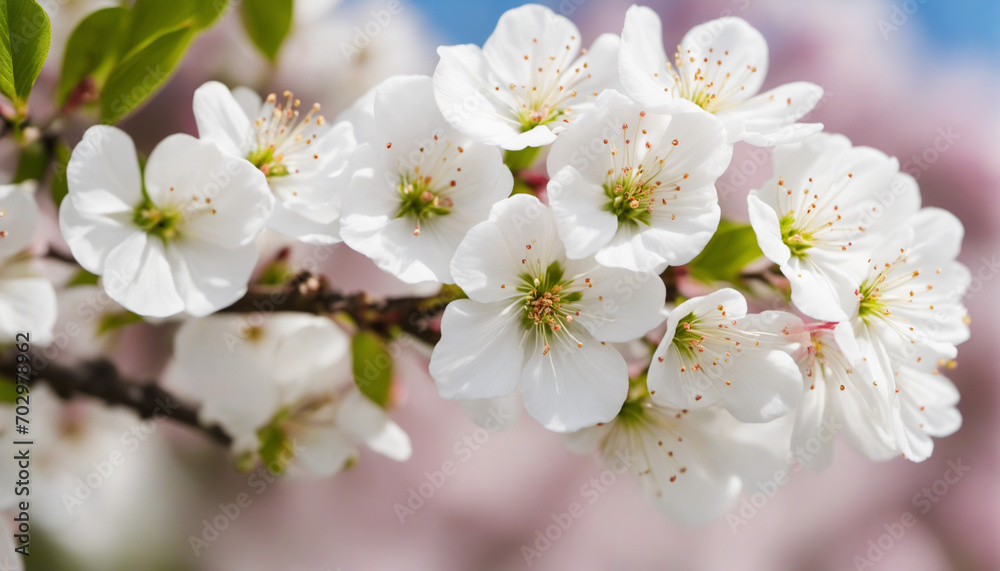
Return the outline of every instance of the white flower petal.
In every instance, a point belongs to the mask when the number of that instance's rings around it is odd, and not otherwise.
[[[258,250],[255,242],[233,249],[223,248],[207,242],[181,240],[170,243],[165,252],[179,296],[183,299],[186,313],[195,316],[204,316],[231,305],[246,293],[249,280],[258,260]]]
[[[3,234],[0,240],[0,260],[13,256],[26,248],[30,245],[38,224],[39,210],[34,198],[34,184],[26,183],[18,185],[0,185],[0,230]]]
[[[470,298],[484,303],[519,297],[515,289],[521,281],[520,275],[527,263],[543,259],[553,261],[563,258],[565,251],[557,233],[551,210],[543,205],[535,197],[521,194],[505,199],[495,204],[488,220],[477,225],[470,230],[456,251],[451,266],[452,277]]]
[[[257,110],[247,113],[227,87],[221,83],[211,80],[194,91],[193,110],[200,138],[214,143],[226,153],[243,158],[248,154],[252,144],[253,125],[250,118],[256,116]]]
[[[742,100],[750,97],[758,92],[767,73],[769,61],[767,42],[760,33],[743,19],[735,17],[724,17],[695,26],[683,38],[679,47],[678,71],[692,85],[698,84],[697,76],[704,78],[728,78],[724,87],[718,87],[723,105],[731,100]]]
[[[52,335],[57,315],[56,295],[53,287],[49,280],[36,274],[28,268],[26,264],[19,264],[15,267],[7,266],[0,266],[0,335],[13,342],[16,334],[30,332],[31,342],[38,346],[46,346],[52,339]]]
[[[438,53],[441,59],[434,73],[435,98],[443,115],[451,125],[485,144],[498,145],[515,137],[521,132],[520,125],[510,114],[509,106],[493,95],[496,86],[489,84],[489,67],[479,47],[472,45],[438,47]]]
[[[779,217],[775,212],[772,206],[766,203],[758,196],[759,191],[755,189],[748,194],[748,208],[749,218],[757,238],[758,244],[766,257],[779,265],[785,265],[791,257],[791,251],[783,241],[779,221]]]
[[[312,472],[320,476],[331,476],[341,471],[350,460],[358,456],[358,451],[355,439],[345,430],[337,426],[320,426],[301,431],[296,435],[294,442],[297,452],[297,458]]]
[[[267,321],[258,329],[252,331],[244,315],[216,315],[207,318],[187,320],[180,329],[175,339],[176,375],[172,377],[172,385],[201,403],[200,415],[204,421],[218,423],[236,440],[252,447],[256,440],[258,430],[270,421],[281,405],[278,387],[268,376],[271,369],[275,343],[281,338],[273,332],[272,323],[280,318]]]
[[[412,452],[411,444],[408,436],[400,427],[390,420],[388,414],[381,408],[358,391],[351,391],[343,400],[338,412],[338,423],[361,439],[371,449],[396,461],[404,461],[408,459]]]
[[[756,96],[730,109],[717,112],[718,117],[727,123],[734,122],[739,126],[734,128],[737,132],[732,141],[743,140],[750,144],[757,146],[769,147],[801,140],[822,130],[822,124],[796,124],[798,120],[810,112],[823,99],[823,87],[807,82],[795,82],[780,86],[774,89]]]
[[[521,393],[526,411],[548,429],[557,432],[569,432],[611,420],[617,415],[628,393],[628,372],[626,363],[620,354],[611,347],[583,338],[584,347],[580,348],[564,339],[558,339],[546,355],[540,343],[525,364],[521,382]]]
[[[108,253],[132,235],[140,232],[131,221],[131,213],[114,215],[91,214],[80,211],[73,200],[63,200],[59,210],[59,221],[61,233],[78,263],[89,272],[100,275],[104,273]]]
[[[550,144],[556,140],[556,135],[548,125],[539,125],[526,132],[523,132],[503,141],[500,145],[502,149],[513,151],[521,150],[527,147],[540,147]]]
[[[520,346],[524,335],[522,324],[523,314],[520,305],[509,302],[481,303],[470,300],[458,300],[449,304],[443,316],[441,326],[442,338],[436,346],[428,366],[442,397],[452,399],[483,399],[501,397],[515,391],[520,377],[525,350]]]
[[[575,167],[567,166],[557,172],[548,183],[547,191],[560,238],[566,246],[567,258],[578,259],[591,256],[612,240],[618,228],[618,220],[614,214],[604,209],[609,199],[602,186],[588,180]]]
[[[533,85],[536,68],[551,57],[565,58],[567,53],[571,59],[579,53],[581,41],[579,31],[569,19],[554,13],[550,8],[534,4],[528,4],[505,12],[500,18],[495,29],[483,45],[483,56],[501,81],[514,83],[518,85]]]
[[[111,298],[127,309],[141,315],[155,317],[169,317],[184,310],[184,301],[180,296],[175,285],[162,240],[137,231],[130,235],[107,254],[103,276],[105,289]]]
[[[264,226],[273,208],[274,198],[262,173],[245,160],[225,155],[215,144],[181,134],[166,137],[151,153],[145,169],[146,190],[154,205],[162,208],[170,204],[182,210],[184,219],[178,230],[182,234],[217,245],[230,248],[241,247],[255,240]]]
[[[68,197],[80,211],[93,214],[131,213],[142,200],[142,179],[135,147],[130,137],[122,131],[114,127],[99,125],[88,129],[80,143],[75,147],[67,168],[69,192]]]
[[[668,72],[670,66],[662,36],[662,23],[657,13],[648,7],[632,5],[626,13],[619,56],[619,71],[624,88],[630,96],[644,105],[651,106],[670,98],[669,91],[675,84],[674,75]]]
[[[580,312],[575,321],[585,327],[597,340],[612,342],[626,342],[640,337],[663,323],[666,292],[664,284],[657,274],[600,267],[595,267],[584,274],[589,277],[591,286],[584,291],[582,300],[575,305]]]

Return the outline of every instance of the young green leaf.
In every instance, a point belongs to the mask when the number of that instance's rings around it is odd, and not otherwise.
[[[62,201],[68,194],[68,184],[67,171],[68,163],[71,157],[71,150],[64,142],[60,141],[56,143],[54,151],[54,159],[52,163],[52,171],[50,183],[52,197],[56,206],[59,207]]]
[[[363,394],[384,408],[388,405],[392,376],[392,359],[379,336],[370,332],[360,332],[353,337],[352,344],[353,370],[356,383]]]
[[[47,14],[35,0],[0,0],[0,92],[11,100],[19,113],[23,113],[32,87],[40,72],[48,54],[51,41],[51,27]]]
[[[687,265],[690,275],[700,281],[707,283],[718,281],[737,282],[741,271],[749,264],[764,256],[758,245],[755,233],[750,225],[723,220],[719,223],[719,228],[701,253]]]
[[[250,39],[267,58],[274,63],[281,45],[290,30],[293,12],[293,0],[244,0],[241,7],[241,14],[244,26]]]
[[[47,150],[41,141],[36,141],[20,149],[21,151],[13,181],[15,184],[31,180],[41,180],[45,173],[48,163],[49,156]]]
[[[84,286],[90,285],[95,287],[99,282],[99,276],[86,271],[87,270],[80,269],[69,281],[66,285],[67,288],[71,287]]]
[[[110,124],[116,123],[137,108],[156,92],[172,75],[187,49],[194,35],[193,29],[186,27],[165,34],[118,64],[111,73],[101,94],[102,118],[103,122]]]
[[[195,23],[196,3],[202,0],[136,0],[131,10],[128,26],[120,55],[121,59],[126,59],[143,49],[165,34],[186,27],[193,27]]]
[[[215,24],[227,11],[234,0],[196,0],[194,10],[194,24],[197,30],[202,30],[208,28]]]
[[[115,60],[118,46],[116,38],[120,38],[128,21],[129,11],[121,7],[112,7],[95,11],[82,20],[74,30],[67,41],[57,93],[57,104],[64,107],[69,97],[87,77],[94,79],[97,87],[103,84]]]

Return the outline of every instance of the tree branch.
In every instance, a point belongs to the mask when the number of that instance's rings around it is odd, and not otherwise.
[[[440,339],[440,333],[431,329],[428,322],[444,310],[445,306],[457,297],[448,289],[441,295],[430,297],[405,297],[374,301],[369,295],[362,293],[346,295],[331,290],[325,277],[303,272],[280,286],[253,286],[245,296],[230,306],[219,311],[226,313],[267,314],[279,311],[297,311],[321,315],[348,314],[360,329],[371,331],[389,339],[400,332],[405,332],[433,345]]]
[[[197,410],[181,403],[171,394],[154,383],[144,384],[123,379],[113,364],[105,360],[98,360],[71,368],[50,361],[44,369],[35,372],[32,382],[43,381],[51,387],[59,397],[68,401],[79,395],[94,397],[110,405],[116,405],[131,409],[142,418],[167,417],[174,421],[196,429],[227,448],[233,439],[220,428],[202,426],[198,418]],[[16,378],[16,362],[11,352],[0,363],[0,374],[12,379]]]

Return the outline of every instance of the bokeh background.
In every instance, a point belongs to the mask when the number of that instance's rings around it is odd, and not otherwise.
[[[694,25],[723,15],[741,16],[760,29],[770,44],[771,64],[765,89],[796,79],[822,84],[827,95],[811,117],[859,144],[874,146],[895,156],[919,180],[925,203],[953,211],[967,227],[962,259],[975,277],[966,301],[972,318],[972,340],[962,346],[953,379],[962,393],[963,428],[952,437],[938,440],[933,457],[920,465],[900,459],[876,464],[839,444],[833,466],[819,475],[799,470],[766,501],[736,514],[746,521],[736,526],[725,518],[699,529],[678,528],[645,502],[630,477],[619,478],[592,502],[580,490],[604,470],[595,459],[568,453],[560,438],[527,419],[506,432],[487,433],[470,422],[457,404],[440,399],[426,371],[426,351],[414,346],[396,345],[395,419],[413,439],[414,456],[403,465],[364,451],[358,466],[326,481],[289,478],[271,482],[235,471],[223,451],[197,434],[168,424],[154,425],[140,448],[80,506],[68,513],[61,496],[120,445],[120,436],[138,423],[132,415],[83,401],[68,407],[49,402],[54,419],[37,471],[36,529],[28,569],[283,571],[385,570],[434,571],[539,569],[544,570],[662,569],[767,571],[872,569],[918,571],[1000,570],[1000,384],[997,377],[1000,291],[1000,1],[923,0],[647,0],[663,19],[668,46]],[[438,44],[483,43],[502,12],[520,3],[503,0],[398,0],[400,9],[373,34],[362,33],[390,1],[297,0],[294,30],[274,68],[255,53],[233,13],[200,40],[171,84],[123,126],[146,152],[173,131],[195,132],[190,103],[193,90],[208,78],[265,89],[292,89],[304,101],[319,101],[330,118],[382,79],[396,73],[432,73]],[[544,2],[580,25],[586,45],[601,32],[620,32],[629,0],[553,0]],[[119,360],[130,375],[155,379],[169,354],[169,336],[139,325],[121,342]],[[348,291],[367,287],[384,296],[407,291],[346,247],[325,267],[334,284]],[[768,176],[768,167],[738,147],[731,169],[718,184],[729,218],[745,217],[745,189]],[[62,0],[50,3],[56,38],[42,85],[54,83],[66,35],[84,14],[111,1]],[[205,524],[244,491],[253,500],[211,543],[194,553],[188,536],[203,536]],[[554,541],[536,544],[537,536],[574,502],[583,503],[584,513]],[[433,495],[401,522],[395,508],[423,484],[437,481]],[[953,484],[939,485],[951,462],[971,468]],[[899,537],[882,537],[909,512],[918,520]],[[433,474],[452,461],[458,470],[443,479]],[[914,501],[925,488],[932,490],[933,502]],[[525,545],[541,553],[526,562]]]

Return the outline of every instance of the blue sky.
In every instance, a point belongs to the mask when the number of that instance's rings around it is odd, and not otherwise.
[[[980,52],[1000,65],[1000,0],[888,0],[902,6],[905,1],[920,3],[919,7],[914,16],[924,30],[933,48],[957,52]],[[442,41],[448,43],[482,43],[492,30],[498,17],[506,10],[526,2],[520,0],[405,0],[418,6],[428,16],[427,21],[435,23]],[[559,0],[541,0],[537,3],[558,6]]]

